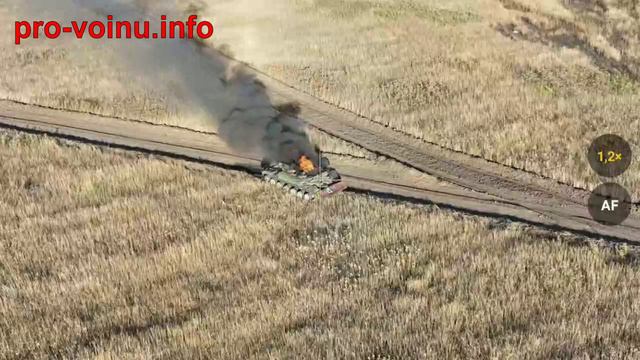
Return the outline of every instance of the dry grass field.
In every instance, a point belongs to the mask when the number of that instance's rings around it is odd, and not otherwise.
[[[634,249],[598,247],[568,235],[427,207],[403,205],[348,193],[323,201],[303,203],[243,173],[4,131],[0,131],[0,359],[160,359],[337,358],[341,359],[472,358],[640,358],[640,263]],[[574,185],[590,187],[598,182],[583,157],[590,139],[604,132],[622,133],[640,153],[640,45],[638,41],[640,5],[633,1],[489,0],[347,0],[202,0],[202,14],[214,20],[218,29],[212,45],[226,44],[234,56],[277,78],[328,101],[431,142],[543,174]],[[12,35],[0,37],[0,98],[215,131],[201,112],[186,105],[171,87],[151,87],[145,79],[134,76],[98,41],[45,42],[15,47],[12,34],[19,1],[0,0],[0,33]],[[327,151],[376,161],[376,155],[313,130],[309,133]],[[640,161],[619,180],[637,195],[640,187]]]
[[[552,177],[561,181],[583,187],[592,187],[599,181],[585,161],[585,149],[597,135],[609,132],[624,135],[640,152],[640,39],[639,4],[631,1],[506,0],[402,1],[276,1],[257,8],[252,0],[236,2],[211,2],[209,12],[220,28],[216,41],[228,44],[236,57],[251,63],[271,75],[332,103],[431,142]],[[621,181],[633,190],[640,186],[640,163],[636,163]],[[241,16],[247,7],[253,9],[248,16]]]
[[[581,187],[592,187],[600,182],[583,157],[589,142],[599,134],[610,132],[624,135],[639,154],[640,112],[640,56],[638,2],[622,0],[584,1],[552,0],[455,0],[446,2],[430,0],[277,0],[266,2],[251,0],[218,1],[202,0],[202,14],[216,22],[215,46],[225,44],[235,57],[250,63],[273,76],[328,101],[431,142],[545,175]],[[157,121],[198,128],[212,127],[200,114],[184,107],[170,87],[152,89],[143,81],[119,68],[117,59],[98,42],[82,41],[14,47],[10,35],[0,43],[0,97],[40,104]],[[12,17],[17,5],[5,0],[0,12],[3,33],[13,34]],[[635,193],[640,186],[640,162],[636,161],[626,175],[618,180]],[[185,6],[193,1],[180,0]]]
[[[579,244],[574,238],[440,210],[385,203],[364,196],[345,194],[322,202],[302,203],[243,173],[190,166],[177,162],[4,131],[0,135],[0,359],[78,358],[83,359],[203,359],[293,358],[401,359],[412,358],[627,358],[640,356],[640,269],[633,253],[624,248],[613,250]]]

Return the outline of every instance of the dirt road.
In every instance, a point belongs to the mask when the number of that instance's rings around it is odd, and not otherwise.
[[[311,103],[303,106],[302,116],[313,126],[376,152],[398,160],[409,166],[434,176],[417,175],[415,170],[399,173],[379,163],[358,159],[335,159],[334,164],[343,175],[352,190],[405,201],[433,203],[445,207],[487,216],[498,217],[580,234],[596,238],[640,244],[640,220],[635,216],[618,226],[604,226],[590,219],[586,206],[587,193],[548,180],[456,153],[447,153],[440,149],[414,139],[391,136],[389,129],[361,120],[354,116],[341,117],[340,110],[327,108],[323,105]],[[45,133],[104,145],[120,147],[194,161],[225,166],[257,172],[260,159],[251,155],[234,154],[215,134],[171,127],[50,109],[4,101],[0,101],[0,126]]]

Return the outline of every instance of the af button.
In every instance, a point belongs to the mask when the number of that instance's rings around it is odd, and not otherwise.
[[[630,165],[632,158],[632,154],[630,146],[626,141],[619,136],[611,134],[606,134],[595,139],[590,146],[587,154],[589,163],[591,167],[598,175],[611,178],[619,176],[627,170]]]
[[[619,225],[629,216],[632,206],[631,198],[628,192],[621,186],[615,183],[604,183],[593,190],[588,202],[588,210],[593,219],[602,224],[607,225]]]

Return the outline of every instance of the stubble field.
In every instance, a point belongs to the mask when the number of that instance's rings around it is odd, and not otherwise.
[[[217,31],[211,43],[274,77],[332,103],[425,140],[547,176],[583,188],[594,188],[600,181],[584,159],[589,142],[604,132],[623,135],[638,154],[640,126],[639,93],[640,59],[638,4],[626,1],[580,2],[553,0],[522,1],[518,0],[451,1],[444,3],[427,0],[387,1],[278,0],[267,3],[246,0],[238,1],[198,1],[200,13],[215,22]],[[1,56],[0,96],[27,102],[209,129],[214,126],[195,109],[188,107],[170,87],[153,89],[118,66],[118,61],[96,41],[72,41],[56,47],[41,45],[14,47],[7,36]],[[640,162],[635,161],[628,173],[617,180],[635,193],[640,184]],[[6,6],[0,17],[11,20],[12,9]],[[10,20],[3,24],[7,33],[12,32]],[[181,1],[185,8],[193,2]]]
[[[441,210],[386,203],[363,196],[347,194],[322,202],[304,203],[242,173],[190,166],[177,162],[8,132],[0,133],[0,358],[177,359],[316,358],[505,358],[628,357],[639,356],[640,273],[635,255],[626,248],[615,250],[583,245],[575,238]]]
[[[0,358],[185,358],[491,358],[640,357],[640,273],[635,253],[628,248],[610,249],[588,246],[573,237],[437,209],[389,203],[350,193],[323,202],[301,203],[242,173],[214,169],[3,131],[0,141]],[[590,139],[606,131],[623,134],[639,152],[638,5],[627,1],[582,2],[538,1],[387,1],[279,0],[271,1],[205,1],[202,13],[217,22],[216,47],[226,43],[235,57],[311,94],[425,140],[546,175],[577,186],[591,187],[598,182],[583,157]],[[144,80],[131,75],[100,43],[76,41],[13,46],[11,37],[2,37],[0,47],[0,98],[208,130],[215,128],[198,110],[186,106],[170,86],[150,89]],[[311,135],[325,150],[374,159],[373,154],[317,132]],[[16,1],[0,0],[1,33],[11,34]],[[620,181],[636,194],[640,184],[640,163],[636,162]]]

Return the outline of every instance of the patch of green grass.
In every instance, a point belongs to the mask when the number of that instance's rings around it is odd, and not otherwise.
[[[576,93],[577,90],[587,88],[594,92],[598,92],[602,94],[611,94],[620,95],[637,93],[638,85],[626,76],[615,74],[610,74],[585,68],[580,66],[566,67],[555,66],[531,67],[528,66],[523,69],[516,70],[517,76],[529,83],[533,84],[538,92],[544,96],[568,96]]]
[[[4,264],[0,261],[0,285],[7,285],[10,281],[10,275],[8,270]]]
[[[355,1],[331,0],[316,0],[313,5],[314,8],[329,12],[330,16],[341,19],[348,19],[356,17],[376,6],[369,1],[363,1],[359,0]]]
[[[550,67],[536,68],[528,67],[524,69],[517,70],[518,76],[527,82],[535,85],[536,90],[542,95],[551,97],[561,95],[565,96],[570,94],[579,88],[586,88],[606,94],[625,95],[631,95],[638,94],[640,88],[639,84],[628,77],[620,74],[610,74],[602,72],[597,72],[580,67]]]
[[[557,95],[557,91],[552,85],[548,84],[541,84],[538,88],[538,90],[542,96],[553,97]]]
[[[98,205],[104,203],[109,199],[112,194],[106,183],[102,182],[86,182],[80,187],[80,191],[78,193],[78,197],[86,203],[93,205]]]
[[[639,92],[639,84],[628,77],[623,75],[616,74],[611,76],[610,76],[608,84],[610,89],[614,92],[619,95],[636,94]]]
[[[481,20],[480,15],[467,11],[459,11],[435,8],[414,3],[410,1],[403,1],[391,3],[381,3],[373,1],[365,1],[361,0],[353,1],[331,0],[316,0],[312,8],[328,11],[331,17],[342,19],[350,19],[371,12],[380,19],[395,20],[413,16],[441,25],[452,25]]]
[[[433,8],[411,4],[411,8],[407,12],[423,19],[442,25],[457,25],[472,22],[476,22],[482,20],[481,16],[475,13],[467,11],[459,11]]]
[[[559,87],[550,74],[546,69],[528,68],[522,70],[519,75],[525,82],[533,84],[538,93],[544,96],[553,96],[558,94]]]

